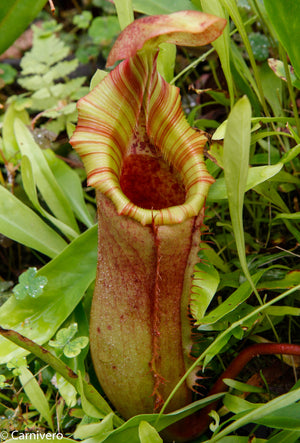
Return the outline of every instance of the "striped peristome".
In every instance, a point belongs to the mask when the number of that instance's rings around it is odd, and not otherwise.
[[[154,223],[158,225],[178,223],[199,213],[204,203],[209,187],[213,180],[206,168],[203,156],[203,149],[207,139],[203,134],[189,126],[182,110],[179,89],[168,84],[156,70],[156,54],[142,52],[122,62],[108,75],[86,96],[79,101],[78,106],[79,118],[77,128],[70,141],[83,160],[88,175],[88,184],[99,190],[112,200],[119,214],[130,216],[144,225]],[[137,207],[124,195],[119,182],[124,157],[130,154],[132,137],[141,122],[145,122],[146,132],[150,141],[162,155],[164,159],[180,173],[186,190],[186,200],[183,204],[157,210]]]

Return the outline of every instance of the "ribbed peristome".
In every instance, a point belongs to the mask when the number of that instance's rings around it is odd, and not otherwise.
[[[144,225],[153,223],[158,225],[179,223],[198,214],[204,204],[209,187],[213,180],[206,168],[203,156],[203,149],[207,140],[201,132],[190,127],[183,113],[178,88],[170,85],[161,77],[156,68],[155,54],[141,51],[134,56],[122,62],[108,75],[86,96],[79,101],[78,106],[79,118],[77,128],[71,139],[71,143],[83,160],[87,172],[88,184],[99,190],[112,200],[119,214],[130,216]],[[186,198],[183,204],[160,209],[146,209],[136,206],[122,191],[120,181],[123,159],[130,154],[132,142],[135,135],[143,125],[151,143],[168,164],[178,171],[181,176],[186,192]]]

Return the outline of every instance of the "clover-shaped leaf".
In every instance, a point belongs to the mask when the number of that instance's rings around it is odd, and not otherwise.
[[[23,366],[27,367],[27,362],[25,357],[15,357],[9,361],[6,365],[7,369],[12,370],[12,372],[14,376],[18,376],[21,374],[20,367]]]
[[[17,300],[22,300],[29,296],[35,298],[39,297],[43,293],[43,289],[48,281],[46,277],[40,276],[36,276],[37,272],[37,268],[32,267],[25,271],[19,278],[19,283],[13,288],[13,292]]]
[[[65,356],[69,358],[72,358],[76,356],[80,353],[82,349],[86,347],[89,341],[88,337],[84,336],[79,336],[81,337],[78,337],[66,344],[63,351]]]
[[[76,338],[72,340],[78,329],[77,323],[72,323],[68,328],[64,328],[58,331],[56,335],[56,340],[49,340],[49,345],[56,348],[61,348],[64,354],[67,358],[71,358],[75,357],[80,353],[82,349],[86,347],[89,341],[88,337],[82,336]]]

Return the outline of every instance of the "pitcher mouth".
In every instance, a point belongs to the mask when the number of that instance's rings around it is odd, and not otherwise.
[[[88,183],[111,199],[120,215],[129,216],[144,225],[164,225],[180,223],[199,214],[205,202],[209,187],[214,180],[207,171],[203,155],[203,150],[207,140],[203,133],[190,127],[183,112],[178,88],[167,83],[158,72],[156,63],[159,44],[165,41],[172,43],[196,46],[213,41],[219,36],[226,24],[226,20],[194,11],[183,11],[167,16],[144,17],[135,22],[121,33],[110,54],[109,65],[120,59],[126,58],[116,67],[86,96],[78,102],[78,125],[70,141],[83,160],[87,173]],[[155,150],[156,162],[150,158],[134,158],[136,154],[133,149],[135,139],[141,142],[145,139]],[[134,173],[129,170],[133,167],[144,184],[144,197],[142,185],[136,186]],[[181,180],[175,179],[177,174]],[[145,174],[143,178],[143,166]]]
[[[88,184],[99,190],[112,200],[119,214],[131,217],[144,225],[176,224],[194,216],[198,215],[205,202],[209,187],[214,180],[207,171],[203,155],[203,150],[207,140],[203,133],[190,127],[182,111],[179,89],[166,83],[156,70],[156,63],[143,55],[136,55],[132,59],[124,61],[116,68],[95,88],[78,103],[79,118],[77,128],[71,139],[71,143],[83,159],[87,172]],[[115,87],[120,78],[122,78],[121,86]]]

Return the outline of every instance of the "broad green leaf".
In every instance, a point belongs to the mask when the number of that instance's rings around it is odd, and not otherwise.
[[[196,319],[196,325],[203,318],[207,309],[215,294],[219,284],[220,280],[219,273],[209,261],[205,253],[205,246],[199,254],[200,262],[196,266],[194,274],[192,292],[190,298],[191,299],[190,308],[192,316]]]
[[[250,296],[252,292],[252,288],[249,282],[245,280],[245,282],[241,284],[237,290],[233,292],[230,296],[206,316],[198,319],[197,324],[212,324],[217,322],[221,320],[224,316],[233,311],[241,304],[247,300]],[[251,276],[255,285],[262,276],[266,270],[262,270]]]
[[[77,237],[77,233],[71,228],[60,220],[48,213],[40,204],[38,198],[36,187],[35,178],[33,174],[32,167],[29,159],[27,155],[23,155],[21,162],[21,168],[22,180],[25,192],[35,208],[39,211],[41,215],[47,219],[71,240]]]
[[[90,90],[91,90],[99,84],[108,74],[108,72],[100,69],[97,69],[90,82]]]
[[[188,0],[164,0],[163,2],[160,0],[149,0],[146,2],[143,0],[132,0],[133,5],[133,9],[138,12],[148,15],[168,14],[179,11],[185,10],[198,9]]]
[[[80,371],[79,370],[78,377],[78,378],[76,382],[76,387],[77,391],[80,395],[82,408],[86,415],[90,416],[91,417],[101,419],[103,418],[107,415],[102,413],[106,408],[106,403],[104,403],[104,405],[101,409],[101,404],[97,405],[97,406],[91,403],[86,397],[84,389],[83,380],[82,376]]]
[[[224,402],[224,406],[227,407],[230,412],[232,412],[236,414],[243,413],[243,412],[255,409],[262,405],[260,404],[262,403],[252,403],[242,398],[230,394],[226,394],[223,401]]]
[[[27,271],[23,272],[19,278],[19,283],[13,288],[13,292],[17,300],[21,300],[26,298],[28,296],[35,298],[39,297],[43,292],[43,290],[48,281],[46,277],[42,276],[36,276],[37,272],[37,268],[29,268]]]
[[[78,219],[88,227],[91,227],[94,223],[93,219],[87,209],[84,199],[83,192],[80,180],[78,174],[73,170],[62,160],[57,157],[52,150],[48,149],[43,152],[47,161],[59,185],[64,192],[69,201],[70,205]]]
[[[159,47],[159,53],[157,59],[157,67],[158,71],[167,82],[171,82],[174,76],[175,63],[176,53],[176,45],[169,43],[162,43]]]
[[[259,71],[264,92],[266,100],[270,105],[272,109],[274,114],[278,117],[283,115],[283,111],[281,103],[283,88],[282,83],[278,77],[277,77],[269,66],[267,62],[257,66]]]
[[[49,280],[43,292],[35,301],[26,299],[19,302],[13,297],[9,298],[0,308],[0,325],[5,328],[15,330],[40,344],[47,342],[55,333],[60,326],[73,311],[83,296],[86,290],[95,279],[97,259],[97,227],[94,226],[81,235],[63,250],[64,251],[38,271],[37,276],[44,276]],[[25,355],[25,351],[1,337],[0,342],[0,362],[4,363],[19,355]]]
[[[51,380],[53,383],[58,389],[60,394],[66,403],[67,406],[71,408],[72,407],[76,406],[77,400],[77,392],[74,386],[69,383],[65,378],[58,373],[56,372],[54,380],[55,380],[55,383]]]
[[[245,95],[243,98],[238,101],[230,113],[227,124],[224,142],[224,152],[223,159],[225,180],[228,197],[230,215],[239,257],[243,270],[247,272],[247,267],[245,255],[245,248],[243,222],[243,208],[244,196],[246,189],[249,166],[250,138],[251,128],[251,109],[249,101]]]
[[[77,232],[79,231],[72,211],[68,201],[57,182],[40,148],[36,143],[28,128],[24,124],[21,120],[16,119],[14,125],[15,135],[22,155],[27,155],[31,163],[33,172],[38,187],[46,203],[57,218],[68,225]]]
[[[26,29],[44,6],[47,0],[11,0],[9,1],[2,1],[0,11],[0,33],[1,37],[0,42],[0,54],[4,52]]]
[[[11,193],[2,186],[0,184],[0,232],[13,240],[38,251],[50,257],[54,257],[61,252],[68,244],[33,211],[19,200]]]
[[[162,439],[159,435],[155,428],[152,426],[146,421],[141,421],[138,429],[140,441],[142,443],[163,443]]]
[[[218,394],[196,401],[181,409],[165,415],[155,414],[144,414],[135,416],[113,431],[102,441],[108,443],[140,443],[138,432],[139,425],[141,421],[145,421],[150,424],[159,432],[174,423],[188,416],[212,402],[222,397],[224,394]]]
[[[99,439],[109,432],[113,430],[113,413],[109,413],[101,422],[96,423],[84,424],[79,424],[76,429],[73,435],[75,439],[79,439],[81,440],[93,437],[97,437],[97,441],[103,441]]]
[[[115,0],[114,2],[117,12],[119,22],[121,30],[122,30],[126,27],[132,22],[134,21],[134,16],[132,4],[132,0]]]
[[[24,365],[19,368],[20,373],[19,378],[25,392],[34,408],[47,420],[48,424],[52,430],[54,429],[53,424],[52,417],[50,411],[49,404],[44,393],[40,387],[37,381],[33,375]]]
[[[300,39],[299,16],[300,18],[300,4],[298,1],[290,0],[264,0],[264,4],[269,18],[281,42],[288,54],[297,76],[300,80],[300,57],[298,43]]]
[[[271,178],[275,176],[283,168],[283,164],[284,163],[280,162],[274,165],[258,166],[249,168],[248,171],[247,181],[245,191],[252,189],[258,185],[267,181]],[[208,194],[207,201],[217,201],[229,198],[228,197],[228,192],[226,184],[224,178],[219,178],[211,186]],[[230,180],[230,177],[227,179]]]
[[[258,283],[257,288],[262,289],[285,289],[290,288],[299,284],[300,284],[300,270],[294,270],[296,271],[291,271],[287,273],[285,277],[281,279],[276,279],[269,281],[270,280],[264,281],[262,281]]]

